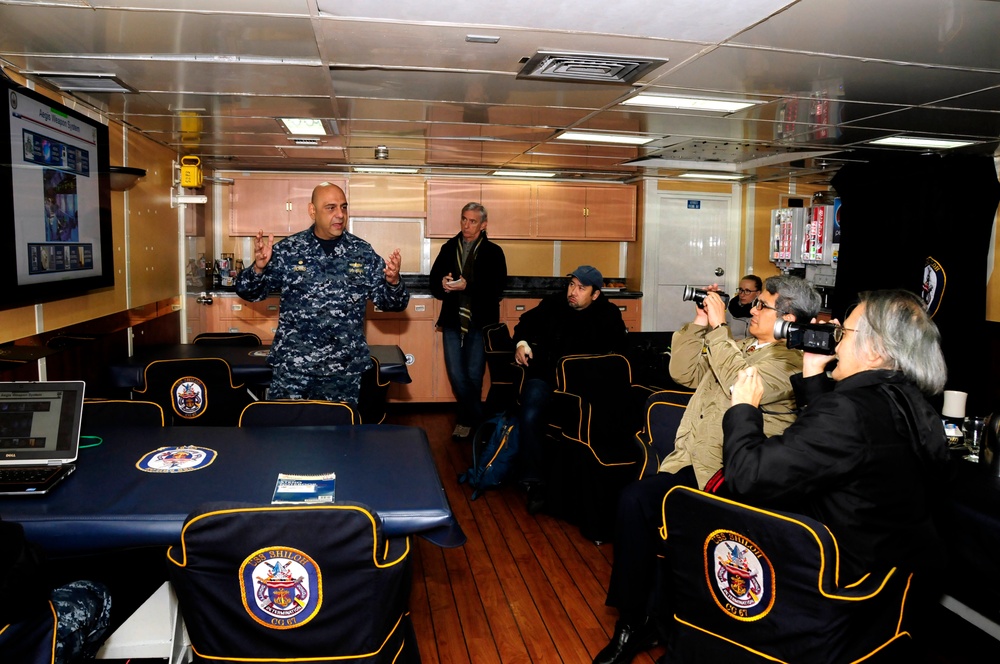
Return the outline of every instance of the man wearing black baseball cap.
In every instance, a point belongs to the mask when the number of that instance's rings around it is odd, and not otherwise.
[[[522,480],[528,487],[528,508],[533,514],[544,506],[544,481],[541,462],[541,433],[544,423],[544,410],[556,385],[556,368],[560,359],[566,355],[608,353],[619,349],[624,343],[626,329],[619,308],[602,296],[603,276],[594,266],[582,265],[571,272],[566,294],[557,293],[546,297],[534,308],[524,313],[514,330],[515,362],[525,368],[526,379],[521,389],[519,421],[520,435],[519,439]]]

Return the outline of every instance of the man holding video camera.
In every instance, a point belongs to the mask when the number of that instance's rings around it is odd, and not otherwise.
[[[765,386],[761,398],[764,431],[776,436],[795,420],[795,402],[789,376],[802,370],[802,351],[788,348],[785,341],[774,338],[776,321],[807,323],[818,314],[822,298],[805,280],[790,276],[769,277],[753,303],[747,339],[733,340],[726,324],[726,303],[715,285],[703,292],[689,288],[684,295],[698,304],[694,319],[672,335],[670,373],[677,383],[696,388],[677,430],[674,451],[661,462],[658,473],[631,484],[622,492],[617,513],[613,569],[606,604],[618,609],[620,616],[610,643],[595,657],[594,664],[625,664],[652,645],[658,635],[651,618],[657,555],[663,545],[658,533],[662,498],[672,486],[685,485],[704,489],[722,467],[722,419],[730,404],[730,389],[742,371],[753,365]]]

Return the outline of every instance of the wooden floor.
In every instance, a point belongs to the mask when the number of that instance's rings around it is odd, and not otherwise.
[[[469,541],[463,547],[444,549],[415,537],[414,578],[411,613],[424,664],[469,662],[474,664],[587,663],[608,641],[615,625],[616,612],[604,606],[613,553],[611,544],[598,545],[583,538],[576,527],[544,515],[531,516],[526,510],[524,492],[515,486],[489,491],[473,502],[468,485],[458,485],[457,476],[471,465],[471,443],[451,440],[454,418],[446,410],[432,409],[391,413],[387,422],[422,427],[427,433],[450,504]],[[657,649],[634,660],[641,664],[652,664],[663,650]]]
[[[604,605],[613,556],[612,544],[597,545],[583,538],[576,527],[544,515],[531,516],[526,510],[524,493],[516,486],[491,491],[472,502],[470,489],[455,480],[471,463],[471,444],[450,439],[454,418],[446,408],[426,406],[418,410],[391,411],[387,422],[422,427],[427,433],[450,504],[469,541],[463,547],[444,549],[415,537],[414,578],[410,608],[423,664],[448,663],[498,664],[549,663],[587,664],[609,640],[617,613]],[[977,653],[994,652],[1000,644],[942,607],[937,630],[921,646],[919,655],[909,663],[950,664],[972,661]],[[637,664],[652,664],[664,651],[661,647],[635,658]]]

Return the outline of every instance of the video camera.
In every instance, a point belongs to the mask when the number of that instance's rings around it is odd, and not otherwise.
[[[682,301],[694,301],[698,307],[703,308],[703,303],[709,292],[714,292],[695,287],[690,285],[685,285],[682,297]],[[721,291],[716,291],[725,304],[729,299],[729,295]]]
[[[835,325],[826,323],[799,323],[779,319],[774,323],[773,334],[776,339],[787,339],[787,347],[791,349],[800,349],[806,352],[825,355],[834,355],[837,343],[834,337]]]

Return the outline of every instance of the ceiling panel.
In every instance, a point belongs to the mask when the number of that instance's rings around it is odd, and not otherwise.
[[[389,165],[414,165],[432,173],[485,173],[500,167],[557,169],[566,178],[620,179],[676,176],[676,170],[624,164],[651,157],[701,165],[718,160],[752,178],[829,178],[845,160],[863,160],[872,149],[865,142],[890,134],[969,136],[978,141],[967,153],[993,155],[1000,139],[1000,3],[981,0],[673,0],[574,1],[485,3],[395,0],[353,4],[338,0],[0,0],[0,66],[39,82],[34,70],[114,74],[137,93],[74,93],[80,101],[185,154],[197,154],[210,167],[345,170],[353,163],[373,163],[375,144],[389,147]],[[516,78],[524,61],[543,50],[667,59],[631,84]],[[742,112],[723,114],[620,105],[638,92],[743,98],[759,102]],[[323,118],[339,130],[313,147],[295,146],[274,119],[280,117]],[[595,142],[569,143],[555,139],[567,129],[635,134],[653,139],[642,147],[617,147]],[[467,43],[469,34],[498,37],[496,44]]]
[[[793,3],[788,0],[715,0],[711,3],[686,0],[663,0],[653,3],[643,0],[619,0],[612,5],[590,1],[570,0],[551,0],[542,5],[532,0],[509,0],[503,3],[459,2],[448,0],[425,0],[421,2],[406,0],[382,0],[372,3],[347,3],[340,0],[317,0],[321,12],[332,16],[376,19],[409,23],[436,23],[443,22],[471,26],[506,26],[530,29],[628,35],[639,37],[713,42],[722,40]]]
[[[839,0],[835,2],[799,2],[783,12],[735,37],[732,42],[782,49],[902,62],[969,68],[1000,69],[1000,42],[997,38],[997,28],[1000,24],[1000,3],[981,0]]]

